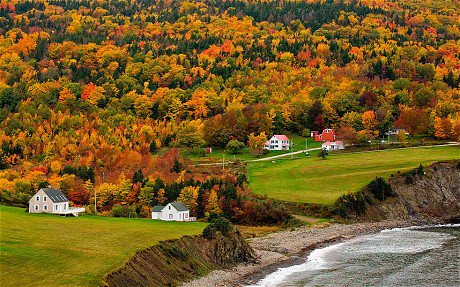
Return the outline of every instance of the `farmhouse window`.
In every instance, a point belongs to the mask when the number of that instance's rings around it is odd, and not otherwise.
[[[39,210],[39,206],[37,205],[33,206],[35,207],[35,210]]]
[[[45,196],[43,196],[43,201],[46,201],[47,199],[47,197]]]
[[[169,214],[169,219],[173,219],[173,215],[171,214]]]
[[[39,201],[40,199],[40,197],[38,196],[36,196],[36,201]]]
[[[47,210],[47,207],[48,206],[44,205],[44,210]]]

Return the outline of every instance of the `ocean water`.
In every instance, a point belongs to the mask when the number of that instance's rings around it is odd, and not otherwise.
[[[429,286],[460,287],[460,225],[443,225],[443,226],[419,228],[419,227],[385,230],[378,234],[359,237],[348,241],[312,251],[304,263],[284,268],[280,268],[250,287],[270,287],[281,286],[285,287],[314,286],[407,286],[427,287]]]

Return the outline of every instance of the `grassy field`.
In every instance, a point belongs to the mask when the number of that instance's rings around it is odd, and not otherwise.
[[[325,160],[319,159],[313,152],[311,157],[291,160],[278,160],[274,162],[268,162],[252,163],[248,165],[248,171],[250,186],[255,193],[266,195],[271,198],[287,201],[326,204],[332,204],[340,195],[352,191],[357,191],[377,176],[383,176],[387,177],[392,173],[416,167],[421,163],[426,164],[441,160],[460,159],[460,149],[457,145],[449,147],[427,147],[344,154],[332,154]]]
[[[197,222],[188,223],[155,221],[146,219],[132,219],[83,216],[76,218],[42,214],[28,214],[21,208],[0,206],[0,262],[1,286],[98,286],[100,278],[119,267],[138,250],[151,246],[159,241],[189,235],[199,234],[206,224]]]
[[[196,161],[201,161],[199,162],[208,161],[220,161],[221,163],[223,156],[226,161],[229,160],[237,159],[245,161],[252,160],[259,158],[262,158],[279,155],[291,152],[300,150],[304,150],[306,146],[305,142],[306,138],[298,135],[292,134],[286,134],[292,142],[293,146],[291,150],[285,151],[271,151],[263,155],[256,157],[250,154],[249,148],[243,149],[242,153],[234,155],[229,153],[225,150],[216,149],[214,148],[212,154],[206,154],[203,158],[196,155],[190,154],[185,153],[186,156]],[[308,138],[308,149],[313,148],[320,147],[322,143],[315,142],[313,138]]]

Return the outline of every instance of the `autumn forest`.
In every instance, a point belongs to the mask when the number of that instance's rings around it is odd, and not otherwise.
[[[180,199],[199,217],[220,212],[236,222],[247,223],[284,221],[290,216],[249,192],[245,170],[196,167],[183,151],[191,153],[204,147],[225,148],[231,140],[247,144],[249,139],[261,134],[290,133],[305,136],[311,131],[332,128],[349,144],[359,144],[383,137],[387,130],[398,126],[405,129],[412,135],[441,141],[460,140],[460,3],[455,0],[313,0],[291,1],[212,0],[192,1],[154,0],[0,0],[0,196],[2,203],[22,206],[38,188],[50,185],[59,187],[75,205],[92,205],[97,190],[98,211],[123,215],[130,212],[148,218],[150,206]]]

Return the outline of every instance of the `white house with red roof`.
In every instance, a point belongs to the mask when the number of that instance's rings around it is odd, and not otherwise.
[[[290,148],[290,142],[289,138],[285,135],[273,135],[265,144],[264,149],[272,151],[279,150],[289,150]]]
[[[336,141],[330,142],[332,141],[327,141],[322,144],[322,149],[325,150],[330,151],[339,150],[343,150],[344,148],[344,143],[341,141]]]

